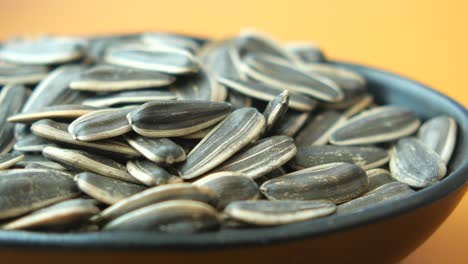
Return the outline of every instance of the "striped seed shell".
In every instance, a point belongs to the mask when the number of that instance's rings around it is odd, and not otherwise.
[[[412,112],[395,106],[380,106],[364,112],[350,119],[330,135],[330,143],[337,145],[347,145],[370,144],[392,141],[412,134],[418,129],[420,122]]]
[[[4,153],[8,153],[14,145],[14,133],[15,125],[7,122],[8,117],[15,114],[19,112],[25,101],[27,96],[27,90],[24,86],[20,85],[6,85],[0,92],[0,154]]]
[[[322,217],[332,214],[336,211],[336,205],[330,201],[324,200],[301,201],[291,200],[272,201],[264,200],[259,200],[257,201],[238,201],[230,203],[225,209],[224,211],[229,217],[242,222],[258,226],[270,226],[287,224],[305,221]]]
[[[37,83],[43,79],[48,73],[48,68],[41,66],[18,65],[6,64],[0,64],[0,85],[11,84],[33,84]]]
[[[182,35],[166,33],[154,32],[147,32],[149,33],[144,33],[141,37],[142,42],[147,44],[154,48],[162,47],[163,49],[170,48],[180,49],[182,53],[183,52],[195,53],[199,48],[201,44],[195,40],[189,37]]]
[[[72,135],[68,131],[68,124],[56,122],[51,120],[46,119],[35,122],[31,127],[33,133],[38,136],[52,141],[59,142],[76,147],[83,148],[97,152],[101,152],[110,155],[137,157],[141,156],[141,154],[127,144],[123,142],[115,140],[104,140],[93,142],[89,142],[81,141],[74,139]]]
[[[215,171],[233,171],[242,173],[253,179],[259,178],[267,174],[280,167],[296,155],[296,148],[294,144],[294,140],[292,138],[285,136],[273,136],[271,137],[262,139],[244,150],[236,154],[217,167]]]
[[[141,208],[121,216],[104,226],[104,230],[109,231],[155,231],[171,233],[193,233],[217,229],[220,224],[217,211],[209,205],[201,202],[188,200],[179,200],[175,201],[167,201]]]
[[[186,158],[186,154],[183,148],[167,138],[148,138],[137,135],[129,135],[124,137],[127,142],[144,156],[148,159],[156,163],[171,164],[184,161]]]
[[[128,172],[134,177],[144,184],[148,186],[154,186],[166,184],[179,183],[184,182],[181,178],[169,172],[164,168],[157,164],[151,161],[147,160],[135,160],[133,161],[128,161],[126,165]]]
[[[231,107],[228,103],[214,102],[208,102],[185,100],[179,101],[155,101],[144,104],[128,114],[127,118],[134,131],[141,135],[149,137],[171,137],[187,135],[208,127],[224,119],[231,112]]]
[[[216,206],[217,202],[217,195],[210,189],[203,187],[201,187],[186,183],[180,183],[178,184],[172,184],[153,187],[122,200],[110,206],[101,212],[94,220],[98,222],[106,222],[130,212],[150,205],[172,200],[192,200],[201,202]]]
[[[90,98],[83,101],[82,104],[84,105],[96,107],[108,107],[116,105],[120,105],[141,104],[152,101],[163,100],[175,100],[176,96],[170,92],[162,91],[143,90],[141,91],[127,91],[115,93],[106,96],[102,96],[94,98]]]
[[[309,117],[309,112],[299,112],[288,109],[288,110],[283,117],[273,129],[272,128],[271,134],[278,135],[286,135],[284,136],[294,137],[298,131],[302,128],[307,121]]]
[[[397,180],[416,188],[424,188],[436,183],[446,175],[447,169],[444,161],[435,152],[424,145],[421,141],[413,137],[405,138],[399,140],[393,148],[390,161],[390,168],[392,176]]]
[[[91,106],[87,106],[79,104],[70,104],[68,105],[62,105],[46,106],[35,110],[24,112],[19,113],[8,118],[8,122],[25,123],[31,123],[43,119],[74,119],[93,111],[97,109]]]
[[[260,191],[270,200],[310,200],[325,199],[330,200],[337,204],[345,202],[355,198],[366,192],[368,184],[367,176],[364,170],[354,164],[342,163],[332,163],[305,169],[294,172],[272,179],[266,182],[260,187]]]
[[[73,121],[68,127],[68,132],[72,135],[74,139],[82,141],[93,141],[111,138],[119,136],[131,131],[131,126],[128,122],[126,116],[137,107],[130,106],[132,107],[126,107],[115,109],[111,109],[97,110],[86,114]]]
[[[364,147],[344,146],[322,145],[316,145],[318,146],[298,147],[296,156],[290,161],[290,166],[298,170],[301,169],[313,167],[320,165],[329,163],[342,162],[349,163],[357,165],[366,170],[377,168],[385,164],[389,161],[390,157],[389,153],[384,149],[376,147]]]
[[[363,196],[347,202],[342,204],[337,207],[337,214],[339,214],[363,211],[372,206],[378,204],[388,201],[401,198],[415,192],[407,185],[403,183],[397,182],[390,182],[379,187],[370,192]]]
[[[235,111],[231,114],[216,127],[189,153],[185,162],[180,168],[180,171],[183,179],[191,179],[202,175],[212,169],[226,160],[249,143],[263,132],[265,128],[265,118],[256,109],[250,108],[242,108]]]
[[[365,95],[359,97],[353,102],[351,106],[346,109],[342,114],[348,118],[349,118],[359,113],[365,109],[366,108],[370,106],[374,103],[374,99],[372,95],[370,94],[363,94]]]
[[[23,160],[25,156],[22,154],[0,154],[0,170],[4,170],[14,166],[15,165]]]
[[[288,108],[289,98],[289,92],[286,90],[282,92],[276,97],[271,101],[268,104],[263,113],[265,117],[266,121],[266,131],[269,131],[279,122],[286,112]]]
[[[147,71],[129,68],[119,67],[108,65],[98,65],[85,71],[70,83],[70,88],[76,90],[98,92],[113,92],[129,90],[141,89],[159,87],[169,85],[175,81],[175,77],[162,73],[151,71]]]
[[[187,76],[182,76],[178,77],[176,82],[169,86],[168,90],[172,93],[175,94],[178,99],[189,100],[212,101],[225,101],[223,100],[219,100],[219,86],[214,79],[208,73],[203,70],[198,73],[193,75]]]
[[[368,192],[372,191],[385,184],[397,181],[391,176],[390,172],[384,169],[374,169],[366,171],[366,173],[368,177],[369,184],[368,185]]]
[[[303,128],[298,134],[295,139],[298,147],[304,147],[316,145],[324,145],[328,143],[329,137],[331,133],[346,122],[346,117],[340,113],[336,111],[332,110],[327,110],[320,113],[315,116],[309,121],[306,124]]]
[[[212,131],[216,126],[216,125],[209,127],[187,135],[181,136],[181,138],[188,139],[202,139]]]
[[[208,188],[212,190],[217,194],[218,198],[218,209],[222,209],[230,203],[234,201],[257,199],[259,195],[258,187],[256,183],[250,178],[246,175],[242,173],[236,172],[224,171],[226,172],[219,172],[207,175],[197,181],[193,182],[194,185]]]
[[[37,168],[52,169],[61,171],[65,171],[68,169],[58,163],[54,162],[39,154],[25,154],[24,158],[21,162],[17,163],[18,168],[19,167]]]
[[[107,204],[113,204],[125,198],[129,197],[146,189],[144,186],[115,179],[87,172],[83,172],[75,176],[75,180],[80,190],[88,195],[101,202]]]
[[[310,42],[292,42],[286,44],[285,48],[297,56],[303,64],[307,64],[307,65],[316,63],[323,62],[326,60],[323,52],[317,44]]]
[[[8,170],[0,172],[0,219],[5,219],[21,215],[29,212],[49,205],[55,203],[72,198],[80,194],[73,179],[69,174],[59,172],[54,170],[34,169],[24,169],[22,170]]]
[[[96,205],[94,200],[78,198],[61,202],[57,204],[35,211],[29,214],[7,223],[1,227],[2,229],[9,230],[42,229],[40,230],[49,229],[54,229],[52,230],[71,228],[78,226],[88,220],[93,215],[98,214],[99,209]]]
[[[83,151],[68,149],[53,147],[47,147],[43,149],[42,153],[45,157],[74,168],[99,174],[104,176],[138,184],[140,182],[129,174],[123,165],[108,158]]]
[[[419,139],[430,149],[436,152],[446,164],[449,162],[456,144],[457,126],[455,121],[453,118],[446,116],[439,116],[431,119],[425,122],[421,127],[418,134]]]

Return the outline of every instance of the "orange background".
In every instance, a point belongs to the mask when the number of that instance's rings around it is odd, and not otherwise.
[[[82,0],[76,1],[54,0],[0,0],[0,38],[5,39],[20,34],[54,33],[77,34],[162,30],[195,33],[208,36],[219,37],[235,34],[243,27],[251,27],[268,32],[282,41],[297,40],[313,40],[322,46],[329,57],[372,65],[394,71],[430,85],[456,99],[464,105],[468,106],[468,14],[468,0],[443,1],[423,0],[400,0],[386,1],[364,0],[303,0],[276,1],[272,0],[236,0],[232,1],[200,0],[185,1],[169,0],[160,1]],[[468,253],[466,247],[468,240],[468,196],[464,200],[436,233],[402,263],[468,263]]]

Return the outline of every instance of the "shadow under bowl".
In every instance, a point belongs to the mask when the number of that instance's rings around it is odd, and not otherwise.
[[[226,263],[260,262],[265,263],[312,263],[318,261],[339,261],[343,263],[355,260],[366,263],[391,263],[401,259],[410,253],[426,240],[452,211],[463,196],[468,175],[467,147],[468,133],[468,113],[465,108],[449,98],[421,84],[397,75],[370,67],[353,64],[334,62],[338,65],[360,73],[368,80],[368,87],[378,103],[396,105],[413,110],[423,120],[438,115],[449,115],[456,119],[458,126],[457,145],[448,168],[449,175],[440,182],[407,197],[371,207],[362,212],[340,215],[284,226],[257,229],[225,230],[217,232],[188,235],[175,235],[146,232],[120,233],[53,234],[14,231],[0,231],[0,248],[7,249],[2,251],[2,259],[7,259],[9,254],[14,260],[45,258],[51,260],[69,260],[79,256],[81,261],[103,261],[110,258],[114,260],[133,262],[149,260],[162,263],[184,263],[196,261]]]

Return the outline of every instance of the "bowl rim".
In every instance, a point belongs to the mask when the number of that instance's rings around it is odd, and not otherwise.
[[[106,232],[71,234],[41,233],[22,231],[0,231],[0,247],[62,249],[106,249],[111,250],[120,249],[143,250],[147,249],[156,250],[192,250],[199,251],[226,248],[234,248],[255,245],[268,245],[284,243],[311,238],[316,238],[320,236],[346,230],[378,221],[387,218],[393,218],[409,212],[413,209],[423,207],[440,199],[463,187],[468,180],[468,160],[465,156],[461,165],[443,180],[435,185],[417,192],[410,196],[394,201],[387,201],[385,205],[379,204],[360,212],[341,215],[334,215],[327,217],[299,223],[282,226],[255,229],[223,230],[215,232],[185,235],[165,234],[150,232]],[[462,113],[463,119],[459,125],[464,127],[463,133],[467,134],[466,128],[468,124],[468,112],[466,108],[447,96],[425,85],[395,73],[365,65],[335,61],[330,62],[342,66],[360,69],[383,75],[412,85],[444,100]]]

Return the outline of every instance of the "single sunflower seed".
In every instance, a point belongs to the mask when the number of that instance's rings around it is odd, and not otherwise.
[[[269,133],[276,135],[283,135],[291,137],[294,137],[297,133],[306,123],[310,115],[310,112],[300,112],[289,109],[288,110],[283,117],[278,123],[277,125],[273,127],[272,131]]]
[[[418,134],[419,139],[430,149],[436,152],[446,164],[449,162],[456,144],[457,126],[455,121],[453,118],[446,116],[439,116],[431,119],[425,122],[421,127]]]
[[[144,156],[148,159],[156,163],[163,164],[171,164],[181,162],[186,159],[186,154],[182,147],[167,138],[148,138],[137,135],[126,135],[125,138],[127,142]]]
[[[169,172],[164,168],[157,164],[151,161],[147,160],[135,160],[133,161],[128,161],[126,165],[128,172],[134,177],[144,184],[148,186],[154,186],[166,184],[179,183],[184,182],[181,178]]]
[[[129,91],[114,93],[106,96],[102,96],[94,98],[90,98],[83,101],[82,104],[87,106],[98,107],[108,107],[116,105],[120,105],[141,104],[152,101],[165,100],[175,100],[176,96],[170,92],[162,91],[143,90],[141,91]]]
[[[336,111],[332,110],[327,110],[316,115],[310,120],[306,124],[298,134],[295,139],[298,147],[304,147],[316,145],[324,145],[328,143],[329,137],[331,133],[346,122],[346,117],[340,113]]]
[[[276,97],[271,101],[268,104],[263,113],[265,117],[266,121],[266,131],[270,131],[279,121],[284,115],[286,112],[288,108],[289,98],[289,92],[286,90],[282,92]]]
[[[48,72],[48,68],[41,66],[18,65],[8,64],[0,64],[0,85],[13,84],[33,84],[37,83],[47,76]]]
[[[391,176],[390,172],[384,169],[372,169],[367,171],[366,172],[366,173],[368,177],[369,184],[368,185],[368,192],[372,191],[385,184],[397,181]]]
[[[15,132],[15,128],[14,124],[8,123],[7,120],[10,116],[15,114],[19,112],[25,101],[27,96],[27,90],[24,86],[20,85],[7,85],[2,88],[0,92],[0,154],[9,152],[13,146],[15,141],[14,136]]]
[[[310,42],[290,42],[292,43],[287,43],[285,47],[286,49],[294,54],[299,58],[301,62],[308,65],[323,62],[326,60],[325,56],[323,52],[317,44]]]
[[[193,75],[187,76],[182,76],[178,77],[176,82],[169,86],[168,90],[172,93],[175,94],[178,99],[189,100],[212,101],[218,101],[219,91],[218,92],[219,87],[214,78],[209,75],[207,71],[202,70],[198,73]]]
[[[189,37],[181,35],[166,33],[149,32],[142,35],[141,38],[143,42],[149,45],[153,48],[157,48],[160,47],[164,49],[171,48],[179,49],[183,52],[188,52],[194,54],[200,47],[200,43],[193,39]]]
[[[72,120],[88,113],[96,110],[97,108],[91,106],[87,106],[78,104],[72,104],[68,105],[60,105],[48,106],[34,110],[20,113],[13,115],[8,118],[8,122],[21,123],[31,123],[43,119],[58,119],[62,120],[66,119],[70,119]]]
[[[23,160],[26,157],[22,154],[0,154],[0,170],[4,170],[14,166],[15,165]]]
[[[41,168],[52,169],[61,171],[65,171],[68,169],[67,168],[58,163],[55,162],[48,159],[42,155],[38,154],[26,154],[23,160],[18,163],[17,162],[17,166],[27,168],[25,167],[32,168]]]

